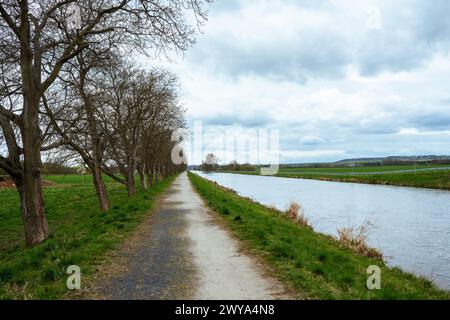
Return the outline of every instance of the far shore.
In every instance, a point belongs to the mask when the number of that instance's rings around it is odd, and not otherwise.
[[[279,173],[272,176],[284,178],[307,179],[338,182],[367,184],[386,185],[408,187],[433,189],[450,190],[450,170],[421,171],[389,172],[381,174],[358,173],[357,175],[353,174],[347,174],[323,173],[319,172],[315,173],[302,173],[288,172],[281,170]],[[217,171],[208,171],[212,173],[225,173],[251,175],[260,175],[259,171],[238,171],[221,170]]]

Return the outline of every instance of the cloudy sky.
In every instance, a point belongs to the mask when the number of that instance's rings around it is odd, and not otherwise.
[[[202,28],[203,33],[197,37],[197,44],[182,57],[174,58],[166,65],[179,75],[189,123],[201,120],[206,128],[230,129],[234,130],[270,128],[280,130],[281,159],[282,163],[326,161],[357,157],[425,154],[450,154],[450,1],[446,0],[265,0],[217,0],[210,8],[209,22]]]

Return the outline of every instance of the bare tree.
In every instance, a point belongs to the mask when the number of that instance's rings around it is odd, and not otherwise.
[[[151,116],[144,124],[144,129],[142,133],[140,147],[138,150],[138,169],[140,177],[142,190],[146,188],[145,177],[146,175],[148,184],[156,183],[163,174],[161,169],[164,165],[168,167],[173,164],[169,156],[174,145],[171,140],[172,134],[174,131],[185,127],[184,114],[184,109],[182,109],[178,101],[177,90],[177,81],[176,77],[167,72],[161,72],[158,76],[159,80],[158,85],[156,102],[153,106]]]
[[[215,170],[218,168],[218,164],[219,160],[216,155],[212,154],[214,153],[210,153],[206,155],[205,160],[202,165],[202,170],[206,171],[210,171]]]
[[[103,85],[109,93],[104,113],[103,129],[110,141],[105,149],[109,159],[109,164],[116,168],[124,178],[112,173],[113,169],[108,169],[108,164],[105,164],[105,172],[117,181],[126,185],[130,196],[134,195],[136,191],[135,172],[139,171],[142,189],[146,189],[145,174],[149,159],[157,158],[159,153],[149,154],[147,150],[149,142],[166,143],[165,136],[161,135],[161,128],[168,130],[167,124],[181,117],[180,110],[177,106],[176,87],[176,78],[168,72],[155,70],[148,72],[140,71],[119,63],[108,69],[104,78],[108,82]]]
[[[76,151],[92,174],[95,188],[99,201],[100,211],[107,211],[110,205],[105,183],[102,174],[103,157],[105,146],[105,136],[101,131],[98,124],[104,100],[104,90],[97,83],[99,73],[97,69],[100,62],[97,56],[87,50],[77,55],[75,61],[68,63],[59,82],[43,99],[46,112],[54,129],[60,137],[62,143],[71,150]]]
[[[193,0],[105,0],[87,1],[65,0],[54,1],[46,0],[19,0],[15,1],[0,1],[0,66],[2,82],[0,93],[0,125],[5,143],[8,149],[7,154],[0,156],[0,165],[14,180],[21,199],[21,208],[27,244],[32,245],[42,242],[48,235],[48,228],[45,216],[40,174],[43,134],[39,119],[44,95],[57,79],[64,65],[90,46],[91,41],[101,41],[114,32],[117,42],[117,46],[140,49],[144,54],[148,48],[164,49],[168,47],[184,50],[193,43],[194,28],[185,22],[184,9],[192,9],[197,17],[201,20],[205,18],[203,3],[209,1]],[[74,29],[72,22],[74,4],[79,10],[80,18]]]

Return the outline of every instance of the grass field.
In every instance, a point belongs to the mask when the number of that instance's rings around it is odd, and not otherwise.
[[[281,168],[280,171],[281,174],[310,173],[338,174],[350,174],[354,173],[358,174],[371,173],[385,173],[395,171],[414,170],[418,169],[418,170],[438,168],[450,168],[450,165],[416,165],[418,166],[410,165],[399,166],[378,166],[356,167],[341,167],[319,168],[307,168],[301,167],[285,168]]]
[[[106,253],[114,249],[144,218],[155,203],[156,196],[166,189],[174,178],[167,179],[145,192],[139,192],[134,198],[128,198],[125,187],[106,179],[112,207],[108,212],[102,214],[98,208],[97,200],[90,176],[66,175],[68,176],[46,176],[44,180],[51,181],[56,185],[44,188],[44,197],[46,208],[46,214],[52,235],[43,244],[30,248],[25,246],[18,196],[15,190],[9,189],[0,190],[0,299],[53,299],[62,298],[67,293],[66,282],[67,277],[66,268],[71,265],[81,266],[82,282],[89,278],[97,265],[104,261]]]
[[[379,175],[341,175],[309,174],[280,173],[276,176],[290,178],[315,179],[329,181],[333,181],[357,183],[389,185],[425,188],[450,190],[450,171],[437,171],[435,172],[405,173],[390,173]]]
[[[281,212],[263,206],[223,188],[190,172],[189,176],[195,187],[211,208],[218,212],[223,220],[237,237],[243,241],[249,248],[264,259],[273,269],[275,274],[306,299],[450,299],[449,293],[439,290],[429,281],[404,272],[397,268],[389,268],[380,260],[376,260],[358,255],[348,249],[344,248],[335,240],[328,236],[316,233],[311,229],[299,226],[281,215]],[[381,269],[381,290],[368,290],[366,286],[367,276],[367,268],[372,265],[378,265]]]

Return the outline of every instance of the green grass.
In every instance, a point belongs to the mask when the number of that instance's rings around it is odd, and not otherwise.
[[[303,174],[292,174],[280,173],[275,176],[289,178],[311,179],[333,181],[354,183],[375,184],[412,187],[450,190],[450,171],[438,171],[436,172],[402,173],[390,173],[379,175],[338,175],[340,176],[323,174],[319,175]]]
[[[429,281],[404,272],[397,268],[389,268],[381,261],[357,255],[349,249],[341,247],[339,243],[331,237],[317,233],[308,228],[301,227],[282,216],[279,212],[265,207],[248,199],[240,197],[230,190],[225,189],[190,172],[189,176],[195,187],[211,208],[218,212],[234,234],[250,248],[267,261],[278,277],[307,299],[450,299],[449,293],[439,290]],[[381,282],[382,290],[371,290],[366,289],[367,275],[367,268],[372,265],[377,265],[382,269]]]
[[[170,185],[174,178],[168,178],[145,192],[139,192],[134,198],[129,198],[124,187],[106,178],[112,207],[107,213],[100,212],[90,176],[67,175],[65,176],[48,176],[44,178],[58,184],[44,189],[44,195],[46,214],[51,233],[50,237],[44,243],[31,248],[25,247],[18,195],[14,189],[0,190],[0,299],[62,299],[67,292],[66,283],[67,275],[65,271],[69,265],[79,265],[82,273],[82,282],[88,280],[98,265],[105,261],[106,254],[115,248],[141,223],[155,203],[155,198]]]
[[[444,168],[450,167],[450,165],[417,165],[416,167],[413,165],[394,165],[392,166],[374,166],[352,167],[340,167],[318,168],[293,167],[291,168],[281,168],[280,171],[281,174],[296,173],[322,173],[327,174],[364,173],[387,172],[396,171],[422,169]]]
[[[78,185],[82,184],[84,185],[89,184],[90,186],[93,182],[93,178],[92,175],[86,174],[88,175],[74,175],[68,174],[70,175],[47,175],[43,177],[44,180],[51,181],[58,184],[74,184]],[[108,176],[104,175],[103,178],[106,184],[107,183],[114,183],[114,180]]]

